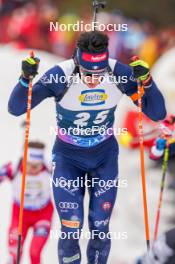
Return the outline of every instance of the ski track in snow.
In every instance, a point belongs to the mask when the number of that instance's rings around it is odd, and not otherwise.
[[[127,239],[119,239],[112,240],[112,247],[108,264],[121,264],[116,260],[121,260],[128,261],[128,264],[132,264],[135,258],[146,251],[144,224],[143,213],[139,152],[120,148],[119,163],[119,175],[121,179],[127,179],[128,184],[127,188],[120,188],[110,224],[110,231],[117,232],[119,237],[122,232],[127,232]],[[23,141],[24,132],[20,127],[20,123],[25,119],[25,115],[17,118],[7,113],[7,104],[9,96],[20,74],[20,65],[21,59],[25,57],[27,53],[26,51],[20,52],[14,50],[9,46],[0,48],[1,61],[4,61],[4,66],[1,71],[0,107],[1,132],[0,143],[1,148],[0,155],[0,165],[19,156],[21,152],[21,148]],[[38,139],[43,140],[48,144],[47,153],[48,158],[51,158],[51,151],[55,136],[50,134],[50,127],[55,125],[55,113],[54,102],[51,98],[41,103],[37,108],[32,111],[31,120],[31,124],[30,139]],[[7,234],[10,221],[11,199],[11,186],[9,182],[3,182],[0,186],[0,210],[1,214],[0,221],[0,264],[6,264],[8,255],[7,248]],[[154,167],[154,163],[149,160],[145,153],[146,174],[147,178],[147,189],[151,239],[152,237],[154,228],[156,211],[158,199],[161,176],[161,170]],[[57,264],[57,236],[60,226],[56,212],[55,213],[52,229],[55,236],[50,238],[43,252],[43,264],[49,264],[47,263]],[[161,214],[160,229],[160,233],[166,230],[172,226],[167,219],[174,213],[173,206],[173,191],[164,191],[164,201]],[[41,58],[40,73],[44,73],[49,68],[56,64],[60,59],[52,55],[40,51],[36,53]],[[24,252],[22,264],[30,264],[28,251],[31,234],[30,232],[24,248]],[[124,99],[119,107],[120,112],[117,116],[117,120],[122,120],[123,113],[129,106],[128,99]],[[80,242],[82,250],[82,264],[86,264],[86,250],[87,240],[84,239]],[[87,224],[87,216],[88,212],[86,210],[85,217],[85,221],[84,230],[88,231]],[[85,195],[85,200],[87,205],[89,195]]]

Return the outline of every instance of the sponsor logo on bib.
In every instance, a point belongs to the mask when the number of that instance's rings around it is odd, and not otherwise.
[[[92,90],[87,90],[83,91],[79,97],[79,101],[81,102],[81,105],[90,106],[96,105],[100,105],[105,104],[105,102],[108,97],[108,96],[105,92],[105,90],[101,89],[94,89]]]

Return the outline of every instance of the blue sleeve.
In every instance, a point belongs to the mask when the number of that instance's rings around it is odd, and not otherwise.
[[[7,177],[7,170],[5,166],[4,166],[0,168],[0,182],[6,175]]]
[[[66,79],[65,74],[62,69],[58,66],[55,66],[49,70],[42,76],[38,82],[33,85],[32,94],[32,109],[45,99],[51,97],[61,98],[62,95],[66,86]],[[8,104],[8,110],[12,115],[19,116],[25,113],[27,109],[27,105],[28,87],[29,82],[26,78],[21,78],[13,90],[10,96]]]
[[[152,81],[151,85],[148,87],[144,89],[144,94],[142,98],[142,107],[144,114],[154,121],[157,121],[162,120],[166,117],[166,113],[165,102],[162,94],[158,88],[157,87],[154,81]],[[114,69],[114,76],[121,81],[123,76],[126,76],[125,82],[120,82],[119,86],[122,92],[128,96],[131,96],[137,93],[137,82],[135,81],[133,76],[131,67],[127,65],[117,62]],[[133,102],[137,105],[137,101]]]
[[[11,163],[7,163],[9,164],[4,165],[1,167],[0,168],[0,182],[1,182],[7,178],[9,177],[10,179],[12,176],[12,174]]]

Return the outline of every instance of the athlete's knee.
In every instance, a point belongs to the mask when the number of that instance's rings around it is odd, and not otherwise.
[[[109,229],[109,227],[110,217],[109,217],[102,219],[101,219],[91,216],[89,219],[89,226],[90,232],[95,231],[97,231],[97,233],[101,232],[108,233]]]
[[[43,220],[39,221],[35,224],[34,229],[34,237],[37,237],[47,239],[47,238],[49,235],[51,225],[50,221],[46,220]]]
[[[79,240],[81,236],[81,230],[80,228],[76,228],[74,231],[72,228],[69,230],[68,230],[64,228],[64,230],[63,228],[60,235],[60,239],[59,240],[62,245],[62,248],[72,248],[77,246],[79,242]]]
[[[58,253],[59,257],[67,256],[69,256],[71,251],[73,254],[79,252],[79,241],[81,234],[81,229],[79,225],[75,226],[75,225],[74,221],[70,221],[66,222],[62,222],[62,227],[60,236],[58,244]],[[66,225],[68,226],[65,226]]]
[[[101,249],[107,246],[108,247],[110,248],[111,242],[111,235],[109,231],[109,220],[107,219],[105,220],[96,220],[92,222],[90,227],[91,237],[91,243],[90,241],[91,247],[98,249]]]
[[[60,238],[59,241],[59,248],[61,248],[64,252],[64,250],[68,251],[70,249],[72,250],[76,248],[77,247],[79,247],[79,238],[76,238],[70,237],[68,238],[64,238],[66,239]]]

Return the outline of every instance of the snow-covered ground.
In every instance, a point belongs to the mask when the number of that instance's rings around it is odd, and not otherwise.
[[[119,236],[112,241],[112,248],[109,261],[109,264],[118,264],[117,260],[125,260],[132,264],[134,259],[146,250],[144,224],[143,216],[142,197],[139,157],[139,152],[125,149],[121,147],[119,161],[119,172],[121,179],[127,179],[127,188],[120,188],[118,192],[118,196],[111,223],[111,231],[116,232]],[[0,164],[13,159],[20,154],[23,141],[24,132],[20,127],[21,122],[24,120],[25,116],[16,118],[7,113],[7,104],[9,96],[20,74],[20,69],[21,59],[27,55],[27,51],[20,52],[12,49],[10,46],[0,48],[1,67],[0,90],[0,147]],[[48,146],[47,153],[48,157],[51,156],[51,150],[54,140],[54,136],[50,134],[50,128],[55,125],[55,113],[54,102],[51,98],[43,102],[37,108],[32,111],[32,117],[30,139],[37,139],[44,140]],[[0,263],[5,264],[7,259],[7,233],[10,220],[11,198],[11,187],[9,182],[3,182],[0,187]],[[146,154],[146,167],[148,202],[150,222],[150,233],[152,238],[154,227],[161,175],[161,170],[156,168],[152,162],[148,158]],[[57,264],[57,242],[56,235],[59,231],[59,223],[57,215],[55,214],[52,230],[56,237],[51,236],[43,253],[43,264]],[[160,233],[170,227],[168,219],[174,212],[173,196],[174,192],[165,190],[164,200],[160,225]],[[48,68],[56,64],[60,59],[52,55],[42,52],[37,52],[37,55],[41,58],[40,73],[44,73]],[[117,119],[122,120],[123,113],[129,107],[129,101],[125,98],[119,107],[120,114],[117,114]],[[31,235],[30,233],[25,246],[23,260],[23,264],[29,264],[28,252],[29,240]],[[83,257],[82,264],[86,263],[85,254],[87,239],[81,241]],[[122,239],[125,231],[127,235],[126,239]],[[86,220],[84,229],[87,230],[87,222]],[[84,200],[88,201],[88,194]]]

